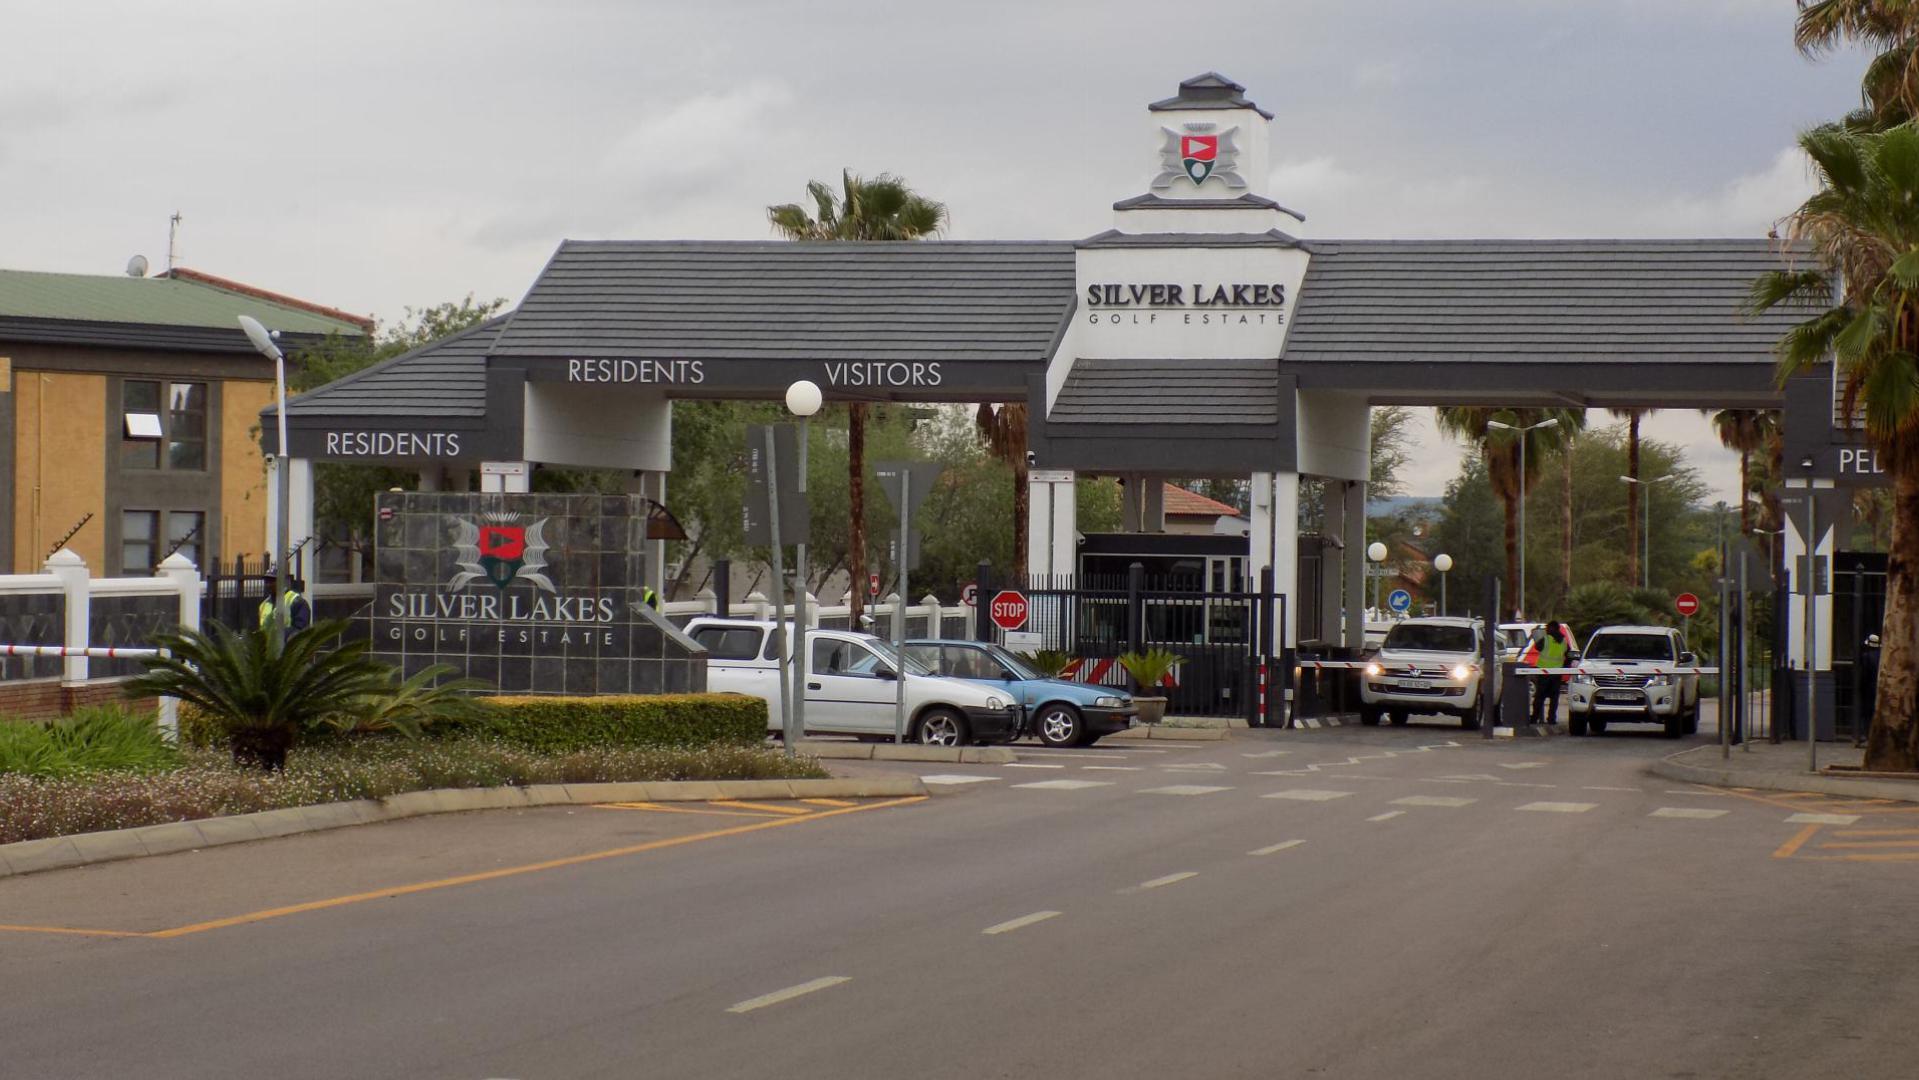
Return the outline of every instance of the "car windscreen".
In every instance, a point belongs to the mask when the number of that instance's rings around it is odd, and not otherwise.
[[[695,641],[707,650],[710,659],[727,660],[750,660],[759,657],[762,635],[761,629],[749,627],[705,626],[698,629],[692,635]]]
[[[898,664],[898,654],[893,644],[877,639],[868,639],[862,642],[889,663]],[[909,655],[906,659],[905,669],[910,673],[918,675],[936,675],[934,669]]]
[[[1675,659],[1670,636],[1656,634],[1601,634],[1592,637],[1583,658],[1594,660],[1653,661],[1671,661]]]
[[[1471,627],[1437,624],[1402,622],[1392,627],[1383,644],[1383,649],[1459,653],[1469,653],[1475,649],[1475,636]]]
[[[1035,680],[1049,678],[1044,674],[1038,671],[1020,655],[1000,646],[990,646],[989,652],[1013,671],[1018,680]]]

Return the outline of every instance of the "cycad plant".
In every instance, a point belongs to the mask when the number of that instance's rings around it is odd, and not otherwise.
[[[348,623],[332,619],[286,636],[275,625],[236,632],[216,623],[208,632],[187,629],[155,639],[164,655],[145,661],[146,672],[127,683],[132,696],[171,696],[195,707],[224,734],[236,762],[270,770],[284,769],[287,754],[303,734],[362,713],[368,700],[395,689],[395,670],[370,658],[366,641],[340,642]]]

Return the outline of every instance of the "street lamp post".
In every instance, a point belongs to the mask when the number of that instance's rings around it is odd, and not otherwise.
[[[1643,536],[1642,575],[1642,589],[1650,589],[1650,529],[1651,485],[1675,479],[1675,474],[1669,474],[1649,480],[1641,480],[1624,474],[1619,477],[1622,481],[1645,488],[1641,517],[1641,525]]]
[[[277,442],[277,550],[274,554],[275,570],[275,589],[269,610],[277,613],[281,610],[288,587],[288,562],[291,550],[290,523],[290,461],[288,453],[287,403],[284,354],[274,341],[272,335],[258,320],[246,315],[240,315],[238,322],[254,348],[275,363]]]
[[[1382,615],[1380,600],[1380,585],[1383,574],[1383,563],[1388,554],[1387,544],[1376,541],[1367,546],[1366,553],[1368,560],[1377,564],[1373,573],[1374,585],[1374,611],[1376,616]]]
[[[1527,471],[1526,467],[1527,443],[1525,436],[1533,431],[1557,426],[1559,420],[1554,416],[1531,425],[1519,426],[1491,420],[1486,423],[1489,428],[1514,432],[1519,438],[1519,452],[1518,500],[1519,504],[1518,525],[1519,530],[1516,610],[1523,618],[1526,612],[1525,597],[1526,584],[1525,563],[1526,547],[1525,524],[1525,513],[1527,489]]]
[[[1453,568],[1453,559],[1449,554],[1440,553],[1433,560],[1433,566],[1440,576],[1441,597],[1440,601],[1440,614],[1443,618],[1447,613],[1446,585],[1448,572]]]
[[[791,697],[795,728],[802,738],[804,734],[806,648],[808,555],[806,539],[803,535],[796,546],[796,584],[793,608],[793,632],[791,636],[794,646],[791,676]],[[785,404],[789,411],[800,418],[797,490],[802,497],[807,493],[808,464],[808,436],[811,418],[822,406],[823,397],[820,388],[810,380],[799,380],[789,386],[785,394]]]

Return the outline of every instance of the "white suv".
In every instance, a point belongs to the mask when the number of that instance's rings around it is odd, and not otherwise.
[[[1579,659],[1568,690],[1570,735],[1602,734],[1610,722],[1662,723],[1669,739],[1697,731],[1699,703],[1699,675],[1672,673],[1670,669],[1696,666],[1697,661],[1674,628],[1655,626],[1611,626],[1594,631]]]
[[[1393,624],[1380,649],[1364,671],[1361,683],[1361,723],[1377,726],[1384,715],[1395,725],[1404,725],[1413,713],[1438,713],[1458,716],[1465,728],[1477,728],[1485,627],[1481,620],[1449,617],[1409,618]]]
[[[899,663],[893,645],[870,634],[810,628],[806,632],[805,713],[806,730],[890,738],[895,731]],[[1022,711],[1006,689],[937,676],[909,656],[905,665],[906,738],[929,745],[959,746],[979,742],[1010,742],[1019,730]],[[769,731],[779,731],[780,703],[786,690],[778,665],[781,636],[772,620],[701,618],[690,620],[684,632],[707,650],[707,681],[710,692],[756,695],[769,703]]]

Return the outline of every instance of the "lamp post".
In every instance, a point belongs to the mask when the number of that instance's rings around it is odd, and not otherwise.
[[[1447,613],[1446,586],[1447,577],[1446,576],[1453,566],[1453,559],[1449,554],[1441,553],[1434,557],[1432,564],[1440,576],[1441,597],[1440,601],[1440,614],[1443,618]]]
[[[1624,474],[1618,478],[1625,482],[1645,488],[1641,519],[1643,538],[1642,577],[1642,589],[1650,589],[1650,529],[1651,485],[1675,479],[1675,474],[1669,474],[1649,480],[1641,480]]]
[[[258,320],[246,315],[240,315],[238,322],[254,348],[275,363],[277,441],[277,550],[274,554],[275,572],[275,591],[270,600],[270,611],[279,612],[288,588],[288,564],[291,548],[290,525],[290,460],[288,454],[287,404],[284,355],[273,339],[272,335]]]
[[[1494,420],[1486,422],[1489,428],[1514,432],[1519,437],[1518,518],[1519,535],[1516,610],[1523,618],[1526,612],[1525,597],[1526,582],[1525,565],[1526,546],[1525,529],[1525,510],[1527,490],[1527,472],[1526,467],[1527,445],[1526,435],[1533,431],[1557,426],[1559,421],[1556,417],[1543,420],[1535,424],[1522,426],[1509,424]]]
[[[1388,554],[1387,544],[1376,541],[1367,546],[1366,553],[1367,559],[1376,565],[1372,575],[1374,580],[1374,612],[1377,617],[1381,612],[1380,597],[1380,583],[1383,576],[1383,563]]]
[[[790,691],[796,732],[803,738],[805,732],[804,717],[806,655],[807,544],[803,535],[796,547],[796,585],[793,608],[793,631],[791,638],[794,644]],[[807,493],[808,464],[808,436],[811,418],[822,406],[823,397],[820,388],[810,380],[799,380],[789,386],[784,394],[787,410],[800,418],[797,490],[802,497]]]

